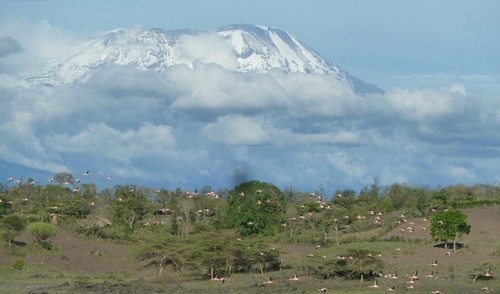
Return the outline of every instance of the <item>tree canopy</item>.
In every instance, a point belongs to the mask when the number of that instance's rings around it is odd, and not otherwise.
[[[456,243],[459,237],[464,234],[469,234],[471,227],[467,222],[467,216],[462,212],[458,210],[452,210],[450,211],[441,211],[436,213],[432,219],[431,228],[431,234],[433,238],[437,240],[441,240],[445,242],[445,249],[447,246],[447,242],[453,239],[453,250],[456,251]]]
[[[226,228],[231,228],[238,229],[242,235],[248,235],[262,233],[266,235],[272,235],[280,228],[280,223],[283,219],[286,211],[286,204],[285,195],[275,186],[268,183],[256,181],[248,181],[237,186],[228,194],[226,210],[224,214]]]

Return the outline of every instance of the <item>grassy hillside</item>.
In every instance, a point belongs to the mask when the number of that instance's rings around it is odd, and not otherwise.
[[[402,224],[387,232],[375,229],[359,233],[345,233],[339,246],[330,242],[316,249],[316,245],[300,244],[290,244],[279,240],[286,239],[287,232],[264,241],[266,247],[279,249],[281,253],[282,269],[262,273],[234,274],[226,278],[225,283],[178,273],[170,268],[159,278],[153,268],[143,268],[144,264],[134,259],[134,252],[139,243],[117,244],[107,240],[83,238],[66,229],[62,229],[53,241],[54,249],[49,252],[35,245],[33,237],[25,232],[16,239],[28,243],[25,247],[2,248],[0,258],[0,293],[136,293],[140,292],[165,293],[319,293],[319,289],[327,287],[333,293],[369,293],[378,290],[370,287],[376,279],[380,286],[379,291],[384,291],[387,286],[395,287],[396,292],[430,293],[438,289],[446,293],[480,293],[482,287],[490,287],[493,294],[500,289],[500,282],[496,279],[474,281],[474,277],[490,268],[494,274],[500,267],[500,233],[495,229],[500,219],[500,207],[468,209],[464,210],[472,227],[476,229],[461,239],[462,248],[448,256],[450,250],[439,247],[439,243],[431,241],[429,231],[401,232]],[[335,260],[353,249],[366,250],[381,260],[383,264],[380,277],[350,280],[342,278],[322,279],[312,275],[311,264],[319,264],[327,260]],[[408,289],[410,278],[417,270],[420,278],[415,284],[415,289]],[[418,227],[427,225],[423,218],[407,219]],[[13,269],[20,259],[24,264],[23,268]],[[264,283],[270,276],[274,281],[273,285]],[[435,267],[429,265],[437,259],[439,266]],[[397,273],[398,279],[388,278]],[[426,278],[432,271],[434,278]],[[290,280],[296,274],[299,280]],[[314,233],[310,231],[310,237],[314,238]]]
[[[146,187],[122,186],[98,192],[93,185],[68,186],[69,175],[62,175],[60,185],[21,184],[0,191],[1,242],[0,247],[0,293],[320,293],[325,287],[327,293],[370,293],[377,291],[428,293],[439,290],[445,293],[500,293],[500,283],[496,276],[500,269],[500,232],[497,228],[500,218],[500,206],[496,205],[496,187],[480,185],[472,187],[457,186],[433,189],[396,184],[388,187],[379,187],[376,181],[358,194],[350,190],[338,191],[327,200],[319,191],[304,193],[290,188],[281,191],[271,184],[251,181],[229,190],[212,191],[208,186],[199,191],[155,190]],[[471,232],[458,235],[456,252],[449,246],[454,240],[448,239],[447,247],[435,228],[443,228],[453,223],[454,219],[445,219],[446,225],[437,221],[442,213],[458,208],[465,216]],[[25,226],[41,222],[56,230],[57,234],[38,239]],[[493,276],[484,275],[489,268]]]

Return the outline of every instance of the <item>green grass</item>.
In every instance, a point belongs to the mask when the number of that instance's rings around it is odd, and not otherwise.
[[[129,274],[108,272],[99,274],[93,273],[79,274],[49,267],[42,264],[28,264],[29,256],[39,254],[60,256],[63,260],[71,260],[70,255],[64,251],[64,246],[48,251],[38,246],[0,248],[6,256],[12,257],[11,265],[17,260],[24,260],[24,266],[15,269],[11,266],[0,267],[0,293],[67,293],[204,293],[319,293],[318,289],[325,287],[329,289],[328,293],[386,293],[385,286],[396,286],[396,293],[430,293],[437,290],[447,293],[483,293],[481,287],[488,286],[492,288],[491,293],[500,293],[500,279],[473,281],[474,276],[491,267],[493,274],[500,274],[500,248],[497,235],[492,230],[481,232],[465,243],[467,247],[460,249],[455,255],[460,261],[446,263],[436,268],[429,268],[432,258],[420,260],[417,256],[424,256],[418,251],[430,249],[435,243],[429,239],[404,239],[392,238],[381,240],[386,228],[380,228],[364,232],[341,234],[340,245],[336,247],[334,231],[327,234],[329,242],[324,242],[324,235],[322,231],[304,227],[294,233],[293,238],[289,238],[289,231],[285,231],[274,237],[257,237],[262,242],[263,250],[268,250],[269,246],[275,246],[282,254],[282,270],[260,274],[254,272],[247,274],[232,274],[225,283],[201,279],[200,273],[204,273],[204,269],[197,269],[180,275],[169,267],[161,278],[155,277],[153,268],[139,272],[125,271]],[[347,255],[350,250],[365,250],[374,254],[381,253],[385,262],[382,271],[386,274],[398,271],[399,279],[395,280],[381,277],[377,279],[381,288],[372,290],[373,279],[351,280],[336,278],[325,280],[312,276],[307,276],[307,264],[318,264],[323,261],[322,256],[335,260],[339,255]],[[124,257],[101,248],[98,253],[94,250],[88,250],[88,258],[100,262],[114,262]],[[421,278],[415,289],[409,290],[406,275],[412,274],[418,268]],[[423,277],[432,270],[438,278],[432,279]],[[268,285],[263,283],[271,276],[276,284]],[[243,238],[250,245],[260,243],[253,239]],[[299,275],[300,281],[288,280],[295,274]],[[138,280],[139,275],[151,274],[146,279]],[[128,243],[130,250],[139,244]],[[317,243],[323,246],[317,250],[313,249]],[[137,268],[138,264],[131,261],[130,266]],[[306,258],[308,253],[314,254],[313,258]],[[148,242],[146,233],[144,242]],[[476,255],[482,260],[475,260]]]
[[[97,276],[70,274],[41,265],[31,265],[25,270],[15,270],[5,267],[0,268],[0,293],[9,293],[13,294],[35,292],[46,287],[59,286],[51,289],[48,293],[83,293],[101,288],[110,289],[124,289],[128,287],[139,290],[144,289],[155,289],[154,293],[281,293],[319,293],[318,289],[325,287],[329,289],[328,293],[350,293],[357,294],[385,292],[385,286],[396,286],[396,293],[429,293],[435,290],[440,290],[446,293],[467,294],[482,293],[481,287],[488,286],[492,288],[494,293],[500,289],[500,283],[498,279],[473,281],[472,273],[481,273],[486,266],[492,266],[487,263],[473,263],[459,268],[442,267],[435,270],[435,275],[439,279],[424,278],[423,267],[427,269],[428,265],[408,264],[408,271],[402,271],[399,279],[377,278],[379,284],[382,288],[374,289],[368,287],[373,284],[373,280],[354,280],[336,279],[323,280],[308,276],[299,276],[300,281],[291,281],[287,279],[295,274],[293,269],[261,274],[234,274],[223,284],[217,281],[203,280],[191,280],[192,277],[168,273],[161,278],[152,277],[144,281],[119,279],[111,275],[101,275]],[[404,277],[405,273],[411,274],[415,267],[419,267],[421,279],[417,284],[416,289],[406,289],[408,279]],[[274,280],[276,284],[268,285],[264,283],[270,275]],[[500,264],[495,264],[493,268],[500,268]]]
[[[10,293],[14,294],[19,293],[27,293],[35,289],[62,283],[68,280],[68,276],[63,271],[51,268],[41,265],[26,265],[23,270],[12,269],[12,267],[0,267],[0,293]]]

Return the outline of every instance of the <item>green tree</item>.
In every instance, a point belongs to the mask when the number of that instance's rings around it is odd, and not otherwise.
[[[75,183],[74,182],[74,178],[72,174],[67,172],[59,172],[61,173],[57,173],[53,176],[52,181],[61,184],[61,185],[66,183],[71,184]]]
[[[47,243],[49,238],[54,237],[56,236],[58,232],[58,228],[54,225],[42,222],[33,222],[28,225],[26,229],[31,234],[37,238],[37,242],[41,244],[46,243]]]
[[[93,183],[89,183],[87,184],[82,184],[81,186],[82,196],[85,198],[93,198],[97,193],[97,186]]]
[[[286,211],[287,203],[283,194],[277,187],[271,184],[257,181],[251,181],[240,184],[228,194],[226,210],[223,214],[225,221],[222,228],[231,228],[238,229],[244,235],[258,234],[273,235],[280,227]]]
[[[132,230],[136,222],[144,219],[145,216],[152,204],[147,198],[145,194],[141,191],[136,191],[128,186],[115,186],[115,192],[113,198],[117,201],[114,201],[110,208],[112,220],[115,223],[128,226]]]
[[[207,268],[209,272],[210,278],[213,279],[217,275],[222,274],[222,273],[226,267],[227,253],[228,253],[226,248],[230,243],[225,237],[219,234],[213,233],[207,235],[205,239],[204,237],[197,245],[198,250],[196,251],[194,256],[201,261],[201,264]]]
[[[378,179],[379,178],[374,178],[372,183],[369,187],[365,187],[361,190],[357,200],[359,201],[357,202],[364,202],[373,205],[377,205],[380,199],[378,198],[381,196],[382,188]]]
[[[352,256],[354,258],[347,264],[350,271],[350,278],[359,278],[363,279],[364,276],[368,276],[372,275],[371,273],[378,271],[383,267],[383,262],[379,258],[371,256],[369,251],[364,249],[350,249],[346,252],[348,256]]]
[[[22,218],[16,215],[8,215],[3,219],[2,224],[3,226],[6,230],[3,235],[4,237],[8,242],[9,246],[11,246],[11,243],[14,238],[24,229],[26,225]]]
[[[447,206],[448,199],[450,198],[448,192],[448,190],[444,188],[437,188],[439,189],[435,190],[431,193],[431,198],[430,205],[434,207],[442,208]]]
[[[283,193],[287,201],[291,203],[298,203],[302,201],[303,195],[298,189],[292,186],[289,186],[284,189]]]
[[[153,193],[154,193],[154,198],[153,196],[154,202],[161,204],[161,207],[165,207],[168,204],[169,200],[173,195],[174,194],[164,189],[155,189]]]
[[[456,243],[459,237],[464,234],[469,234],[471,227],[467,222],[467,215],[458,210],[454,210],[450,211],[441,211],[435,214],[436,215],[432,218],[431,229],[431,236],[436,240],[441,240],[445,242],[445,248],[447,248],[447,242],[453,239],[453,251],[456,252]]]
[[[166,238],[168,239],[158,240],[146,244],[139,249],[136,255],[136,258],[141,261],[148,261],[143,267],[155,266],[156,271],[159,278],[168,265],[172,265],[180,273],[184,262],[183,254],[183,250],[187,247],[180,244],[177,244],[178,240]]]
[[[176,213],[178,210],[178,215],[182,218],[182,222],[180,224],[180,234],[183,236],[188,236],[194,228],[193,224],[195,216],[194,211],[195,206],[193,200],[194,199],[181,199],[178,203],[176,209]]]
[[[336,245],[339,246],[340,244],[340,238],[339,233],[341,232],[352,223],[352,218],[346,218],[349,210],[342,207],[334,207],[327,211],[318,223],[318,226],[322,227],[323,231],[325,235],[325,243],[327,240],[327,233],[329,233],[329,230],[333,230],[335,233]]]
[[[331,204],[335,206],[340,207],[347,209],[351,209],[354,205],[356,200],[356,193],[354,190],[348,189],[344,189],[346,190],[336,190],[334,195],[331,201]]]

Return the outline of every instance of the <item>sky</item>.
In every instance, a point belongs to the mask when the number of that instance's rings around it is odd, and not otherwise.
[[[274,183],[281,187],[291,186],[312,190],[321,186],[331,192],[338,188],[360,189],[377,177],[383,185],[398,182],[429,185],[495,183],[500,179],[496,172],[500,144],[500,57],[500,1],[348,1],[316,0],[307,4],[303,1],[104,1],[0,0],[0,109],[7,114],[0,118],[0,159],[50,171],[66,170],[79,174],[84,162],[101,165],[123,181],[192,189],[206,185],[230,187],[241,179],[256,179]],[[215,30],[227,24],[262,24],[287,31],[352,75],[382,88],[387,94],[370,97],[361,97],[339,91],[326,80],[281,75],[250,79],[256,86],[246,90],[263,98],[251,104],[227,99],[216,104],[220,109],[204,109],[213,116],[209,119],[200,116],[200,97],[181,98],[199,88],[234,97],[243,93],[223,83],[228,80],[244,88],[245,82],[225,71],[208,66],[198,69],[195,78],[189,81],[185,72],[166,71],[157,83],[149,73],[115,72],[115,77],[134,81],[134,85],[106,84],[101,81],[112,73],[101,72],[101,80],[94,78],[84,87],[64,87],[41,90],[17,81],[18,76],[72,53],[72,44],[117,28],[146,28]],[[280,87],[296,95],[273,96]],[[137,106],[138,93],[149,93],[143,104]],[[220,77],[214,84],[205,82],[207,75]],[[319,85],[325,90],[312,92],[310,85]],[[161,78],[177,82],[174,87]],[[297,109],[304,111],[297,117]]]

